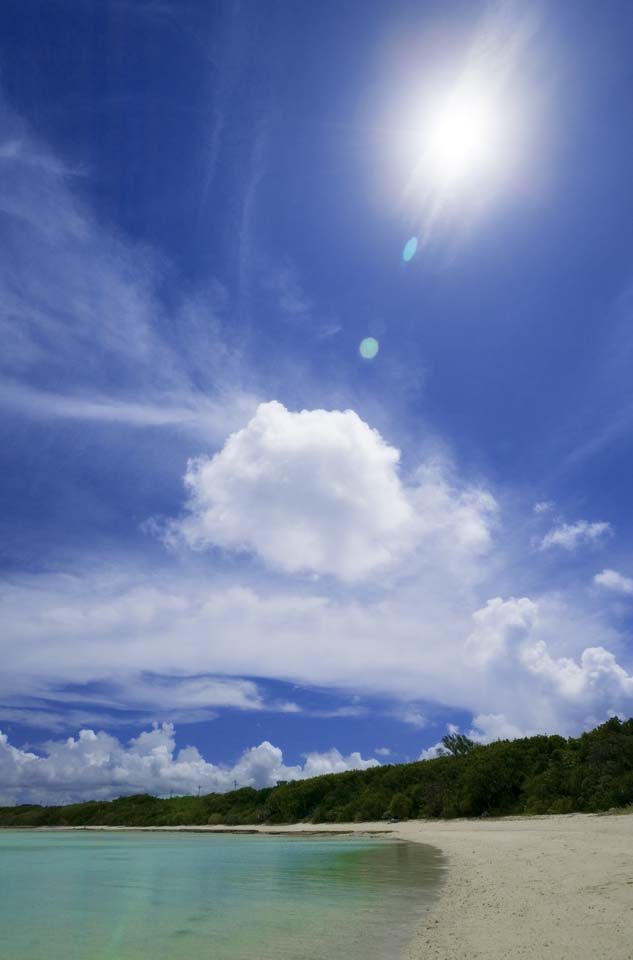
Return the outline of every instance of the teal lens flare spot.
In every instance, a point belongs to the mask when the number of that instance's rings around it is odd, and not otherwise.
[[[409,239],[405,245],[403,251],[402,255],[405,262],[409,262],[413,257],[417,250],[418,242],[417,237],[414,236]]]
[[[379,343],[374,337],[366,337],[360,344],[359,351],[361,356],[365,359],[370,360],[375,358],[379,350]]]

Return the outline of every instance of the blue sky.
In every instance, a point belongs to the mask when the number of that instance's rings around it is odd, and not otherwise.
[[[126,792],[212,789],[429,755],[451,724],[483,741],[538,732],[575,734],[614,713],[630,716],[633,699],[633,569],[630,486],[633,464],[632,208],[633,12],[627,3],[370,3],[12,2],[0,11],[0,321],[3,667],[0,683],[0,761],[7,799],[51,800]],[[437,120],[466,91],[466,114],[449,155],[433,166]],[[482,155],[469,157],[463,131],[478,112],[472,91],[482,88],[492,113]],[[366,336],[379,340],[377,357],[363,360],[358,347]],[[405,263],[402,249],[414,235],[418,251]]]

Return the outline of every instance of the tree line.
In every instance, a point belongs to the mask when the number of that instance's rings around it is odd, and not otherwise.
[[[110,801],[96,801],[60,806],[25,805],[0,808],[0,827],[108,825],[148,826],[282,824],[305,821],[313,823],[358,822],[397,818],[446,818],[604,811],[633,804],[633,719],[622,721],[615,717],[580,737],[542,736],[478,745],[459,733],[445,737],[443,754],[435,759],[320,776],[306,780],[290,781],[259,790],[247,787],[221,794],[159,798],[145,794],[126,796]]]

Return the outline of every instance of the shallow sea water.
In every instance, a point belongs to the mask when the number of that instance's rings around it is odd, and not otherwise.
[[[3,960],[337,960],[395,960],[409,941],[426,908],[434,898],[444,869],[440,852],[421,845],[379,839],[183,833],[125,833],[0,831],[0,952]]]

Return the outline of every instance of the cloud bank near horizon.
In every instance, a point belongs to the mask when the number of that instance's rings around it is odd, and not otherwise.
[[[362,770],[381,765],[375,758],[363,758],[358,751],[344,757],[338,749],[305,754],[303,764],[285,765],[281,749],[266,741],[244,751],[233,765],[216,765],[205,760],[195,746],[189,746],[176,751],[174,724],[163,723],[141,733],[126,745],[103,730],[82,729],[76,737],[47,742],[39,754],[12,746],[6,734],[0,732],[0,805],[11,805],[17,803],[59,804],[89,800],[106,800],[126,794],[149,793],[160,796],[231,791],[235,784],[257,788],[275,786],[278,780],[294,780],[350,770]]]
[[[256,683],[239,677],[278,679],[371,697],[392,698],[394,716],[421,717],[417,704],[422,701],[470,711],[474,717],[494,717],[497,730],[573,733],[633,706],[633,678],[611,649],[621,650],[620,638],[604,619],[585,617],[586,604],[575,595],[543,592],[533,596],[494,596],[501,564],[523,560],[497,539],[502,520],[496,498],[485,488],[451,479],[448,465],[437,458],[422,462],[403,479],[398,470],[400,452],[352,411],[290,411],[278,401],[261,404],[253,417],[214,454],[190,461],[186,471],[187,512],[166,525],[168,544],[175,548],[170,569],[159,573],[136,566],[108,573],[95,569],[71,575],[39,574],[13,579],[2,587],[7,643],[0,692],[8,716],[31,718],[54,701],[68,710],[98,705],[106,718],[122,710],[138,710],[138,718],[203,720],[228,707],[240,710],[301,710],[296,704],[268,703]],[[240,562],[213,574],[189,566],[190,547],[195,557],[209,550]],[[599,575],[597,582],[613,588],[614,576]]]

